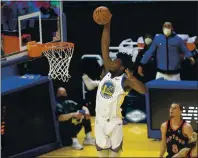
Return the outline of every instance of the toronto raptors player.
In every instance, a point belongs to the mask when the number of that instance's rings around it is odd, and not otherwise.
[[[104,65],[106,73],[103,78],[100,82],[98,88],[96,100],[96,118],[95,127],[96,147],[100,158],[101,157],[119,157],[119,154],[122,147],[123,134],[122,129],[122,120],[121,109],[120,107],[125,97],[131,89],[133,89],[143,94],[146,92],[146,89],[143,83],[142,83],[135,78],[130,71],[133,65],[132,60],[132,56],[122,53],[118,53],[117,58],[113,62],[109,56],[110,34],[110,22],[104,26],[102,37],[101,46],[102,52],[102,56],[104,61]]]
[[[163,156],[167,147],[167,153],[168,153],[167,157],[169,158],[172,157],[179,152],[179,151],[187,146],[189,139],[193,134],[193,130],[190,124],[187,123],[183,120],[182,119],[181,115],[183,110],[183,106],[179,103],[172,103],[171,107],[170,108],[170,120],[167,121],[161,125],[161,129],[162,137],[160,153],[160,157],[164,157]]]

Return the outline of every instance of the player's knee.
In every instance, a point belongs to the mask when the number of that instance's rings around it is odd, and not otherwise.
[[[101,147],[96,143],[95,144],[96,150],[98,151],[102,151],[104,149]]]
[[[95,144],[96,150],[99,151],[109,150],[111,148],[106,148],[100,147],[96,142]]]

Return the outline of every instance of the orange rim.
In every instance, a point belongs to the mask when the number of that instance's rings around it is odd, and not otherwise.
[[[74,47],[74,43],[68,42],[56,42],[54,43],[50,43],[44,44],[45,49],[49,50],[52,49],[60,49],[73,48]]]
[[[68,49],[72,49],[74,48],[74,44],[70,42],[57,42],[51,43],[53,42],[42,44],[36,43],[36,41],[31,41],[30,43],[29,41],[27,47],[28,51],[28,55],[31,57],[40,57],[44,51],[45,52],[46,52],[50,50],[57,50]]]

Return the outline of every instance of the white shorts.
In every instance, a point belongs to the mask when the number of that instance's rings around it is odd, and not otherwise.
[[[159,72],[157,72],[156,77],[156,79],[163,78],[166,80],[173,81],[180,81],[181,79],[180,78],[180,74],[179,73],[177,74],[166,74]]]
[[[99,152],[99,150],[110,149],[116,152],[118,152],[115,150],[120,150],[118,149],[122,148],[123,133],[122,124],[122,119],[118,118],[120,119],[107,120],[109,119],[100,118],[102,119],[96,119],[95,124],[95,129],[96,147]]]

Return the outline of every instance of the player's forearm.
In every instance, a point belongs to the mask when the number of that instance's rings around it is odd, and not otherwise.
[[[187,156],[179,153],[176,154],[172,157],[175,158],[180,158],[185,157]]]
[[[160,152],[160,156],[158,157],[163,158],[164,154],[166,150],[164,149],[163,148]]]
[[[131,83],[131,86],[130,87],[138,92],[142,94],[145,94],[147,90],[146,89],[145,85],[140,81],[138,80],[134,77],[130,79],[129,79]]]
[[[160,156],[158,157],[162,158],[163,157],[165,152],[166,152],[166,144],[162,143],[160,149]]]
[[[68,113],[70,114],[63,114],[58,117],[58,121],[63,122],[61,121],[66,121],[72,118],[73,117],[73,113]]]
[[[105,66],[108,67],[111,61],[110,56],[109,58],[109,54],[110,38],[110,21],[108,24],[104,25],[104,27],[102,35],[101,43],[102,55],[104,62]]]
[[[139,93],[144,94],[147,92],[145,85],[140,81],[138,79],[136,82],[138,90]]]
[[[182,149],[178,152],[178,153],[173,156],[174,157],[180,158],[183,157],[188,157],[186,156],[187,154],[190,150],[190,148],[184,148]]]

